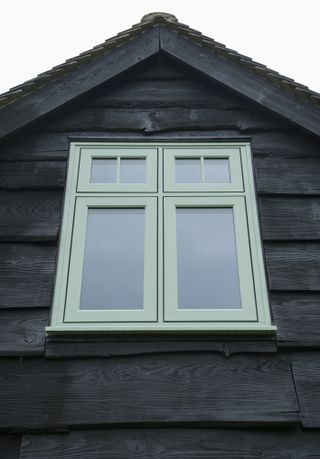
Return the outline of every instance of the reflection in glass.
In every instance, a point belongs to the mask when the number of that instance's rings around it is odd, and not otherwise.
[[[118,159],[114,158],[106,159],[92,159],[91,168],[91,172],[90,183],[115,183],[117,176],[117,160]]]
[[[176,158],[175,163],[176,183],[202,183],[201,174],[201,165],[200,158],[196,159]]]
[[[239,280],[234,227],[233,210],[229,208],[177,208],[176,212],[177,230],[177,265],[178,287],[178,309],[232,309],[241,308]]]
[[[143,309],[144,273],[144,208],[138,208],[109,208],[97,209],[91,208],[88,212],[87,227],[81,292],[80,309],[91,310],[95,309],[101,310]]]
[[[120,164],[120,183],[145,183],[146,179],[146,163],[145,159],[141,158],[129,159],[122,159],[121,157]]]
[[[205,182],[210,183],[226,183],[230,182],[230,178],[229,161],[228,159],[204,159]]]

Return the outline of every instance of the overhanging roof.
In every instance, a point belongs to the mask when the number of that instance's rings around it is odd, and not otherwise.
[[[310,132],[320,136],[320,94],[313,92],[306,87],[224,46],[181,23],[172,15],[164,13],[152,13],[143,17],[140,23],[82,54],[14,88],[0,96],[0,138],[5,136],[45,115],[111,79],[150,57],[162,51],[209,77]]]

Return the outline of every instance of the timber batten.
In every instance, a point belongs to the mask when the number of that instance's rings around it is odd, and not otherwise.
[[[182,53],[199,45],[152,21],[153,27],[129,42],[141,44],[142,62],[138,64],[137,55],[127,62],[109,71],[115,77],[81,94],[69,93],[70,101],[58,108],[48,100],[46,117],[32,120],[16,136],[13,120],[2,126],[13,129],[11,137],[4,138],[0,144],[0,372],[1,376],[0,449],[5,458],[36,459],[59,457],[86,459],[110,457],[129,458],[137,456],[206,458],[217,457],[273,457],[284,455],[305,458],[319,454],[320,403],[319,393],[320,309],[320,180],[320,139],[306,132],[314,128],[311,118],[298,128],[281,113],[272,112],[239,89],[239,95],[220,82],[196,71],[181,61]],[[139,335],[46,335],[52,299],[69,145],[71,140],[162,142],[251,141],[271,309],[278,334],[270,336],[225,334]],[[26,96],[0,110],[16,111],[28,101]],[[96,67],[111,58],[106,56],[93,62]],[[209,59],[209,52],[201,48],[201,59]],[[142,45],[148,36],[154,40],[145,49]],[[32,97],[41,101],[41,92],[35,92]],[[320,110],[313,105],[310,112],[319,114]],[[52,83],[44,91],[54,91]],[[299,107],[308,103],[298,100]]]

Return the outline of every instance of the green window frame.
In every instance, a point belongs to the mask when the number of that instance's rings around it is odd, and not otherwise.
[[[169,331],[255,332],[266,333],[275,332],[276,328],[271,322],[264,263],[258,218],[250,144],[237,142],[229,143],[128,143],[76,142],[71,144],[61,233],[51,321],[48,332],[91,331],[101,332],[124,331]],[[144,209],[143,307],[139,309],[81,309],[80,301],[89,209],[136,209]],[[233,215],[236,259],[240,289],[241,307],[219,307],[179,309],[178,300],[176,209],[230,209]],[[121,179],[121,164],[128,160],[142,159],[143,179],[128,183]],[[200,178],[189,183],[176,180],[176,168],[184,164],[188,166],[195,164]],[[93,181],[91,173],[94,160],[101,160],[94,165],[112,165],[112,179]],[[217,164],[224,167],[224,178],[228,169],[227,179],[207,180],[206,168],[208,164],[213,168]]]

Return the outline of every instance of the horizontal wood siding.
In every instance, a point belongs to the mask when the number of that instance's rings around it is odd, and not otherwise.
[[[52,297],[52,288],[55,264],[55,259],[57,251],[57,246],[49,244],[4,243],[0,243],[0,308],[17,308],[48,307],[51,305]]]
[[[319,457],[320,445],[320,437],[318,432],[303,431],[299,428],[289,429],[271,430],[263,429],[259,430],[246,428],[240,429],[191,428],[153,429],[114,429],[104,430],[83,430],[62,434],[24,435],[22,446],[21,459],[55,459],[59,458],[64,459],[131,459],[135,458],[152,459],[179,459],[183,458],[194,459],[283,459],[315,459]]]
[[[320,142],[220,86],[212,83],[169,59],[160,58],[146,63],[113,82],[101,87],[0,144],[0,429],[0,451],[13,458],[19,458],[20,436],[3,434],[23,432],[21,459],[64,458],[88,459],[145,457],[152,458],[230,458],[318,457],[320,446],[318,432],[292,427],[298,424],[314,428],[320,427],[319,385],[320,313]],[[192,335],[180,336],[71,336],[44,336],[51,306],[69,142],[76,139],[114,141],[230,141],[243,140],[252,142],[264,250],[273,318],[278,328],[277,337]]]
[[[299,418],[294,386],[291,374],[289,356],[284,353],[273,355],[236,354],[227,358],[219,353],[207,353],[196,352],[183,354],[167,353],[160,355],[144,355],[127,357],[51,360],[41,358],[5,359],[0,361],[2,378],[0,398],[0,427],[52,428],[66,426],[76,426],[135,423],[200,422],[232,423],[271,424],[298,422]],[[18,410],[12,410],[12,405],[19,406]]]
[[[318,351],[300,352],[296,352],[292,353],[292,367],[301,413],[301,420],[304,427],[309,428],[320,428],[320,352]]]

